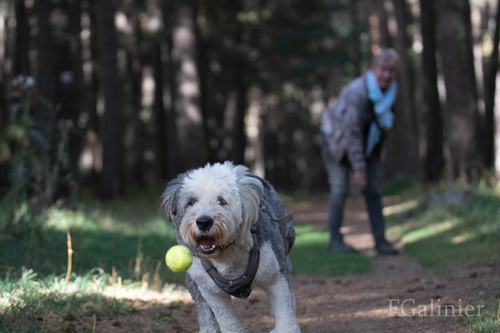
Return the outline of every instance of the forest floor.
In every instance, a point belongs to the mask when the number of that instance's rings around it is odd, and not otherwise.
[[[478,287],[495,277],[487,268],[445,275],[436,275],[403,252],[401,242],[397,239],[391,239],[400,250],[401,254],[394,256],[382,256],[375,253],[363,202],[358,198],[348,199],[343,230],[346,242],[371,258],[372,270],[366,274],[337,277],[324,277],[304,275],[292,275],[292,286],[296,299],[297,319],[302,331],[318,333],[323,332],[427,332],[471,332],[459,322],[466,315],[480,315],[481,305],[467,305],[480,298]],[[197,332],[198,328],[195,304],[187,292],[181,292],[175,306],[164,304],[161,293],[156,300],[135,300],[132,313],[108,321],[104,320],[97,323],[98,330],[105,332],[150,332]],[[274,326],[274,319],[269,313],[269,306],[265,293],[257,288],[249,301],[233,299],[243,325],[250,332],[270,332]],[[287,208],[294,213],[294,223],[316,224],[320,227],[325,227],[327,201],[295,203]],[[158,318],[170,314],[168,321],[162,322]],[[151,307],[151,301],[157,305]]]

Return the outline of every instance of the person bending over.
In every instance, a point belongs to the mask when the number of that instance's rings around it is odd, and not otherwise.
[[[322,144],[322,155],[327,172],[330,186],[330,192],[327,224],[330,232],[330,241],[328,247],[329,252],[345,253],[355,251],[352,247],[344,243],[340,229],[342,225],[345,201],[348,194],[349,177],[351,173],[354,182],[361,188],[366,202],[372,233],[375,240],[377,252],[381,254],[398,254],[397,250],[385,239],[385,221],[382,211],[383,207],[379,187],[378,169],[380,160],[380,154],[385,133],[393,126],[394,115],[392,111],[397,92],[397,83],[395,79],[397,74],[399,59],[397,52],[392,49],[381,49],[373,58],[370,68],[366,73],[353,80],[342,89],[335,104],[330,104],[323,113],[321,122]]]

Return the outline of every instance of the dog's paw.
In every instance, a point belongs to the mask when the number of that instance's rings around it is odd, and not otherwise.
[[[296,323],[292,325],[288,325],[287,327],[283,328],[279,328],[275,327],[270,333],[279,333],[283,332],[292,333],[301,333],[300,327]]]

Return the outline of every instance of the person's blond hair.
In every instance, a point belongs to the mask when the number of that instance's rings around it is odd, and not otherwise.
[[[399,56],[397,52],[397,51],[392,48],[382,48],[375,54],[374,54],[371,65],[371,68],[373,68],[379,65],[379,64],[396,65],[399,63]]]

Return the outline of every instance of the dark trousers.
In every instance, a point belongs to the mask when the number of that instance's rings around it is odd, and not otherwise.
[[[322,153],[325,166],[328,174],[328,178],[330,186],[330,192],[327,224],[330,232],[331,242],[342,241],[342,237],[340,230],[343,221],[345,201],[348,194],[349,185],[350,169],[349,163],[346,158],[338,162],[330,152],[324,139],[322,145]],[[385,239],[385,219],[382,212],[383,207],[379,187],[379,182],[378,171],[379,161],[378,157],[373,154],[367,160],[367,187],[363,192],[372,232],[376,243]]]

